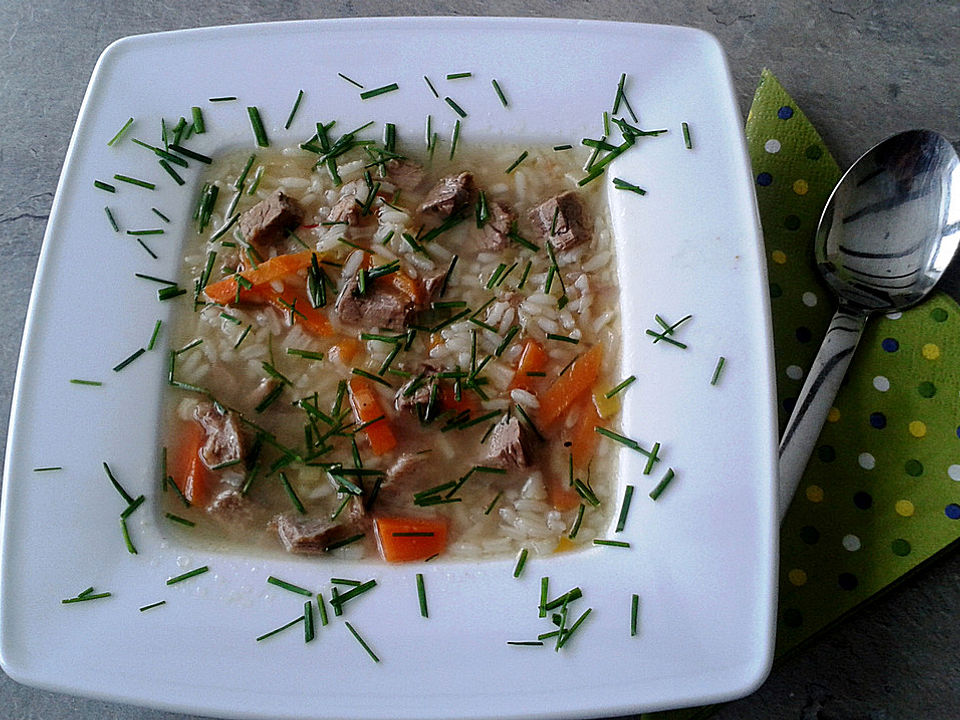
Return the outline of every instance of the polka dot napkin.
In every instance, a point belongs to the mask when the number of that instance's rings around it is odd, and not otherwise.
[[[871,318],[782,527],[777,652],[779,658],[960,539],[960,291],[951,276],[929,300],[905,312]],[[746,130],[768,260],[781,431],[837,305],[821,280],[813,261],[813,236],[823,207],[841,172],[814,128],[772,74],[764,70],[747,121]],[[702,709],[650,715],[660,720],[699,717]]]

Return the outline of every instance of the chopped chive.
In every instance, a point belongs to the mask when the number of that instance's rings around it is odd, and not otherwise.
[[[416,582],[419,604],[421,617],[428,618],[428,609],[423,577],[422,573],[416,573]]]
[[[549,578],[546,576],[542,576],[540,582],[540,602],[538,606],[539,613],[539,617],[544,618],[546,617],[546,605],[548,598]]]
[[[203,134],[205,131],[205,125],[201,108],[197,106],[193,106],[191,110],[193,129],[194,134]]]
[[[221,102],[234,101],[238,99],[236,96],[221,96],[217,97],[213,97],[208,99],[209,102]]]
[[[125,517],[121,516],[120,519],[121,530],[125,545],[130,554],[139,554],[132,542],[129,532]]]
[[[248,158],[241,173],[238,176],[233,186],[235,190],[241,190],[248,174],[255,160],[255,155],[251,154]]]
[[[279,477],[282,485],[295,508],[301,514],[306,514],[306,510],[289,481],[284,472],[280,472]]]
[[[44,467],[33,468],[33,472],[41,472],[58,471],[63,469],[63,466],[50,466]]]
[[[686,149],[692,149],[693,145],[692,144],[690,133],[689,126],[687,122],[682,122],[681,125],[683,138]]]
[[[553,147],[554,152],[555,151],[560,151],[569,150],[573,148],[573,145],[567,144],[562,144]]]
[[[409,532],[393,532],[392,535],[394,537],[431,537],[435,536],[435,533],[431,531],[413,531]]]
[[[656,501],[673,479],[674,479],[675,475],[673,468],[669,468],[662,479],[657,485],[649,494],[649,496],[652,500]]]
[[[381,377],[358,368],[353,368],[351,371],[352,374],[360,376],[379,383],[389,388],[393,389],[393,386],[388,381]]]
[[[500,490],[487,507],[483,514],[488,516],[504,493]]]
[[[166,286],[175,286],[178,284],[176,282],[167,280],[157,277],[149,275],[139,273],[135,273],[135,276],[144,279],[148,280],[162,284]]]
[[[606,393],[604,395],[605,398],[610,399],[633,383],[636,379],[636,376],[632,375],[626,379],[610,390]]]
[[[513,170],[515,170],[528,156],[528,151],[524,150],[510,166],[505,170],[505,174],[511,174]]]
[[[604,135],[610,135],[610,119],[608,111],[603,111],[602,115],[603,129]]]
[[[93,593],[92,588],[77,596],[61,600],[61,604],[67,604],[92,600],[106,598],[112,596],[111,592]]]
[[[108,192],[115,193],[117,189],[113,185],[97,180],[94,181],[94,186],[99,189],[104,190]]]
[[[492,78],[492,85],[503,107],[508,107],[508,103],[506,98],[497,80]]]
[[[311,600],[307,600],[304,604],[304,642],[307,643],[312,641],[315,637],[315,633],[313,609]]]
[[[684,343],[678,341],[668,336],[667,332],[659,333],[653,330],[647,329],[645,333],[653,337],[654,337],[653,344],[661,340],[685,350],[688,346]]]
[[[632,594],[631,601],[630,630],[630,636],[634,638],[637,634],[638,621],[639,599],[638,594]]]
[[[326,608],[326,604],[323,597],[321,593],[318,592],[316,597],[317,601],[318,615],[319,613],[321,626],[326,626],[328,623],[328,618]]]
[[[173,168],[166,160],[162,159],[158,161],[160,165],[174,180],[178,185],[184,185],[185,181]]]
[[[431,91],[435,96],[435,97],[439,98],[439,95],[437,91],[430,80],[427,76],[423,76],[426,83]]]
[[[583,502],[579,506],[577,515],[574,523],[568,536],[571,539],[575,539],[579,531],[582,521],[585,509]]]
[[[717,359],[717,363],[710,383],[713,387],[718,383],[720,376],[725,364],[725,359],[722,355]]]
[[[158,257],[145,242],[141,239],[137,237],[137,241],[143,248],[153,259],[157,259]],[[185,290],[182,292],[186,292]]]
[[[342,73],[337,72],[338,76],[350,83],[361,89],[365,88],[363,85],[347,76]]]
[[[616,189],[631,191],[639,195],[645,195],[646,191],[638,186],[621,179],[622,178],[614,178],[612,182]]]
[[[172,585],[199,575],[206,573],[209,569],[209,567],[205,565],[176,576],[171,577],[166,580],[166,585]]]
[[[110,207],[105,207],[104,209],[110,223],[115,232],[120,232],[120,229],[112,213],[109,208]]]
[[[365,100],[400,89],[397,83],[392,83],[387,85],[360,93],[360,98]]]
[[[74,384],[92,386],[101,386],[104,384],[100,381],[95,381],[80,379],[70,379],[69,383]]]
[[[520,326],[513,325],[508,331],[500,345],[496,349],[494,354],[498,357],[500,357],[520,330]]]
[[[454,127],[452,131],[451,142],[451,146],[450,150],[449,159],[452,160],[454,156],[457,146],[459,138],[461,126],[459,118],[455,123]]]
[[[156,186],[154,183],[137,179],[126,175],[118,174],[114,174],[114,179],[148,189],[154,190]]]
[[[527,559],[528,553],[527,548],[522,548],[519,552],[513,574],[513,578],[519,578],[523,571]]]
[[[361,585],[363,583],[361,581],[353,579],[337,578],[331,578],[330,582],[334,584],[345,585],[352,587],[356,587]]]
[[[360,540],[365,537],[365,533],[360,533],[332,543],[323,548],[323,552],[329,552],[333,550],[341,548]]]
[[[151,208],[152,212],[153,212],[165,222],[169,223],[170,219],[157,209],[155,208]]]
[[[305,359],[316,360],[323,360],[323,353],[293,348],[287,348],[287,354],[297,356]]]
[[[444,100],[461,118],[467,118],[467,113],[450,97],[445,95]]]
[[[572,602],[582,597],[582,590],[578,587],[574,587],[569,591],[549,602],[544,605],[545,611],[550,611],[559,608]]]
[[[624,495],[618,520],[616,527],[615,532],[622,532],[624,528],[631,502],[634,489],[633,485],[627,485],[624,492]]]
[[[166,600],[162,600],[143,606],[139,607],[139,612],[144,612],[162,605],[166,604]]]
[[[472,72],[460,72],[456,73],[447,74],[446,77],[447,80],[459,79],[472,77]]]
[[[647,451],[643,450],[639,444],[634,440],[613,431],[607,429],[600,426],[597,426],[593,429],[599,434],[622,444],[630,448],[641,452],[646,455],[650,455]]]
[[[127,504],[128,506],[134,503],[134,499],[121,485],[114,475],[106,462],[102,463],[105,472],[107,475],[111,483]]]
[[[592,608],[588,608],[567,630],[561,633],[556,647],[558,650],[564,646],[569,639],[590,614],[592,612]]]
[[[159,289],[157,293],[158,296],[158,300],[163,301],[167,300],[186,294],[186,289],[177,287],[176,285],[170,285]]]
[[[660,448],[660,443],[656,441],[647,456],[648,457],[647,462],[643,471],[644,475],[650,474],[651,471],[655,462],[659,461],[658,452]]]
[[[256,641],[259,642],[283,631],[304,620],[304,616],[300,616],[294,620],[289,622],[282,626],[268,632],[256,638]]]
[[[603,546],[608,546],[626,548],[630,548],[630,542],[611,540],[596,538],[592,541],[594,545]]]
[[[147,229],[143,230],[127,230],[126,233],[127,235],[136,236],[159,235],[164,233],[164,229]]]
[[[257,106],[248,106],[247,111],[255,138],[256,142],[259,147],[269,147],[269,141]]]
[[[312,597],[313,593],[312,592],[294,584],[279,579],[271,575],[268,577],[266,582],[286,590],[308,597]]]
[[[507,641],[505,644],[515,646],[542,646],[545,644],[541,641]]]
[[[125,519],[129,517],[134,512],[145,502],[145,495],[140,495],[121,512],[121,518]]]
[[[547,339],[555,340],[572,344],[579,344],[579,339],[560,335],[552,333],[547,333],[546,335]]]
[[[367,653],[375,662],[379,663],[380,660],[370,647],[348,621],[344,621],[344,624],[350,632]]]
[[[303,98],[304,92],[301,88],[299,92],[284,126],[285,129],[289,129],[295,115]]]
[[[184,525],[188,527],[195,527],[196,523],[190,520],[176,515],[168,512],[165,513],[165,517],[173,522]]]
[[[134,121],[134,117],[130,117],[126,122],[107,144],[109,146],[114,146]]]
[[[252,328],[252,324],[249,324],[241,334],[238,339],[234,345],[234,349],[238,348],[243,341],[246,337]]]

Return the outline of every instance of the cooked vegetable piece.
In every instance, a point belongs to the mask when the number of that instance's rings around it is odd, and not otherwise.
[[[382,455],[393,449],[397,445],[397,440],[380,402],[373,384],[364,377],[352,376],[348,383],[349,398],[357,423],[365,426],[363,430],[370,444],[372,452],[376,455]]]
[[[524,343],[514,377],[509,386],[510,390],[518,388],[532,392],[538,376],[529,373],[540,373],[546,370],[550,359],[543,347],[538,341],[529,337]]]
[[[377,543],[382,558],[388,562],[406,562],[425,559],[445,550],[447,537],[447,523],[444,519],[423,518],[381,517],[374,520]]]
[[[200,453],[206,441],[206,433],[198,422],[188,421],[181,424],[178,430],[179,447],[171,455],[172,462],[169,469],[173,480],[184,497],[193,505],[205,506],[212,495],[214,478],[201,459]]]
[[[243,271],[239,274],[250,287],[238,283],[237,277],[231,276],[215,283],[209,284],[204,288],[204,293],[211,301],[224,305],[234,303],[238,297],[242,300],[245,294],[254,287],[270,283],[305,269],[310,266],[313,253],[309,250],[304,252],[280,255],[261,263],[254,268]]]
[[[599,376],[603,355],[602,346],[596,345],[575,361],[568,371],[562,375],[541,395],[539,420],[543,427],[549,428],[579,400],[591,391]]]

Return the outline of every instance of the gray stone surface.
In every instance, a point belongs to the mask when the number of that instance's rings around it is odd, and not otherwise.
[[[38,0],[0,3],[0,175],[0,440],[4,445],[21,331],[43,231],[80,101],[98,54],[113,40],[126,35],[198,26],[284,19],[387,15],[532,15],[685,24],[714,32],[728,52],[742,111],[747,111],[761,68],[771,68],[824,135],[841,164],[846,166],[865,148],[889,134],[913,127],[929,127],[945,133],[955,144],[960,138],[960,4],[953,0],[855,0],[776,2],[737,0],[529,0],[397,0],[331,0],[327,2],[207,1],[196,3],[161,3],[139,0],[74,3]],[[778,666],[759,692],[719,710],[717,720],[892,720],[920,718],[960,718],[960,628],[955,614],[960,605],[960,556],[950,553]],[[0,673],[0,718],[43,720],[170,720],[186,717],[25,688]]]

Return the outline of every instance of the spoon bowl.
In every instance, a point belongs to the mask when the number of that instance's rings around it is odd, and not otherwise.
[[[815,256],[819,271],[838,299],[838,308],[801,390],[781,440],[779,508],[782,520],[790,503],[870,314],[901,310],[921,301],[931,292],[956,254],[960,239],[960,161],[952,145],[940,135],[928,130],[911,130],[886,139],[863,154],[843,176],[827,201],[815,238]]]

